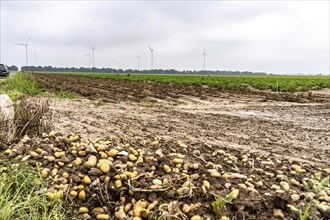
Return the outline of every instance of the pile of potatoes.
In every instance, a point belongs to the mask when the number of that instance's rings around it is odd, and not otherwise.
[[[191,146],[179,141],[146,140],[136,143],[120,140],[94,140],[82,138],[75,134],[64,134],[51,132],[39,138],[30,139],[27,135],[22,140],[5,151],[6,155],[39,167],[42,176],[50,181],[50,187],[44,190],[50,200],[59,199],[65,200],[75,208],[81,219],[116,219],[120,220],[129,219],[139,220],[144,219],[164,218],[197,220],[202,219],[215,219],[217,214],[213,211],[212,202],[219,196],[232,195],[233,202],[243,194],[242,200],[247,197],[252,196],[265,198],[279,195],[289,194],[291,204],[299,204],[306,201],[306,198],[318,198],[323,209],[321,214],[330,210],[329,186],[316,194],[303,188],[304,184],[316,180],[310,176],[315,174],[325,177],[330,173],[330,168],[317,168],[311,165],[297,163],[287,167],[283,161],[274,157],[258,156],[247,153],[234,154],[228,153],[226,149],[221,149],[207,145],[196,147]],[[271,217],[286,217],[286,213],[282,210],[274,207],[273,212],[267,214]],[[229,219],[235,214],[229,209],[223,209],[221,219]]]

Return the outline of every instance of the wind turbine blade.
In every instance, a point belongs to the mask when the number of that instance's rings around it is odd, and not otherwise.
[[[154,51],[154,49],[152,49],[148,44],[148,47],[150,51]]]

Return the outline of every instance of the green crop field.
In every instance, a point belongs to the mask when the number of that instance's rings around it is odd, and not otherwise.
[[[212,87],[216,87],[227,90],[238,90],[243,91],[250,87],[261,90],[267,90],[285,92],[303,92],[311,90],[317,90],[325,88],[330,88],[330,76],[257,76],[214,76],[192,75],[151,75],[129,74],[106,74],[84,73],[60,73],[65,74],[93,77],[97,77],[113,79],[144,81],[153,81],[159,83],[168,83],[189,85],[198,86],[206,85]]]

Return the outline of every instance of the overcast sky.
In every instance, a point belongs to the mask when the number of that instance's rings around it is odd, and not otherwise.
[[[137,61],[136,57],[140,51],[140,69],[151,69],[151,62],[148,44],[154,49],[154,69],[202,70],[203,66],[203,50],[204,44],[206,49],[206,69],[213,70],[224,70],[259,71],[273,73],[329,73],[329,15],[330,5],[329,1],[194,1],[161,1],[155,2],[141,1],[30,1],[0,0],[1,4],[1,63],[20,66],[25,65],[25,48],[14,43],[28,43],[29,65],[35,65],[33,53],[37,53],[36,65],[44,66],[48,65],[60,67],[89,67],[89,55],[92,46],[96,47],[95,52],[95,66],[128,69],[137,69]]]

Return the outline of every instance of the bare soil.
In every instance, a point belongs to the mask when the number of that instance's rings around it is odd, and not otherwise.
[[[281,155],[289,159],[303,160],[326,164],[330,164],[330,94],[282,94],[271,94],[263,93],[256,95],[231,93],[217,90],[213,88],[191,87],[176,85],[159,84],[150,82],[140,82],[117,80],[44,74],[38,76],[39,82],[51,91],[58,90],[65,90],[74,92],[89,99],[80,98],[75,100],[54,100],[53,107],[58,119],[56,126],[57,130],[68,132],[73,131],[91,137],[115,137],[132,138],[159,137],[170,139],[197,141],[246,150]],[[301,103],[291,101],[277,101],[288,97],[295,98]]]
[[[110,204],[115,204],[121,198],[118,194],[127,196],[127,200],[132,198],[126,194],[129,189],[150,189],[155,178],[163,180],[167,178],[175,180],[168,190],[156,193],[152,191],[134,194],[137,200],[143,198],[152,202],[155,195],[158,200],[169,207],[170,201],[178,201],[181,210],[183,204],[202,202],[202,206],[194,212],[187,214],[187,218],[195,214],[215,219],[215,214],[211,205],[215,194],[225,196],[234,188],[240,188],[239,198],[225,208],[222,214],[239,219],[276,219],[275,212],[279,210],[284,213],[282,218],[293,219],[299,218],[285,206],[291,204],[304,208],[312,186],[303,186],[303,180],[309,180],[314,173],[320,172],[323,177],[329,176],[330,156],[330,96],[326,94],[277,94],[253,91],[249,94],[235,93],[204,87],[190,87],[177,85],[127,81],[81,77],[54,75],[36,75],[38,82],[46,89],[52,92],[66,90],[77,94],[78,98],[73,100],[54,99],[51,105],[54,113],[56,131],[67,133],[74,132],[80,136],[76,141],[81,141],[80,137],[95,138],[105,140],[122,140],[120,145],[113,142],[107,149],[123,146],[128,142],[135,146],[142,155],[146,154],[158,160],[149,159],[138,167],[138,173],[153,173],[152,179],[141,177],[132,182],[125,182],[121,192],[110,191],[116,196]],[[177,191],[187,180],[176,174],[167,175],[162,168],[165,164],[173,165],[173,152],[186,155],[184,164],[198,163],[202,166],[197,170],[188,171],[189,175],[197,174],[202,178],[190,180],[196,190],[178,198]],[[69,156],[71,143],[61,143],[71,137],[63,137],[59,134],[57,138],[49,137],[36,142],[49,146],[51,142],[54,147],[63,148]],[[329,218],[330,210],[324,212],[313,206],[310,215],[310,219]],[[281,180],[290,183],[290,191],[274,190],[273,185],[280,185]],[[203,179],[207,179],[211,184],[210,193],[204,193],[201,189]],[[90,199],[87,203],[76,202],[76,204],[94,207],[105,205]],[[243,178],[225,178],[226,173],[240,173],[247,176]],[[71,170],[65,166],[62,171],[84,173],[89,172],[84,168]],[[216,169],[221,173],[221,177],[208,176],[210,169]],[[305,171],[301,173],[293,171],[292,164],[299,164]],[[299,187],[291,183],[292,178],[299,180]],[[154,154],[158,149],[162,150],[163,158]],[[44,162],[49,169],[53,169],[54,163]],[[120,163],[127,163],[127,158],[119,157]],[[300,199],[293,201],[292,194],[298,194]],[[108,207],[111,214],[117,207],[112,205]],[[247,187],[251,181],[257,192]],[[181,148],[177,141],[184,143],[187,147]],[[87,187],[88,193],[92,194],[94,189]],[[326,193],[329,200],[330,192],[328,186]],[[257,181],[263,181],[263,186],[258,186]],[[156,167],[155,173],[150,170],[151,166]],[[96,176],[91,178],[94,181],[102,176]],[[158,144],[151,144],[153,140],[158,140]],[[225,183],[230,183],[229,188],[225,187]],[[158,212],[164,206],[158,206]],[[243,158],[248,155],[248,162]],[[329,201],[325,200],[325,204],[330,205]],[[181,220],[186,217],[176,216]],[[120,150],[128,151],[125,147]],[[68,162],[74,159],[73,155]]]

